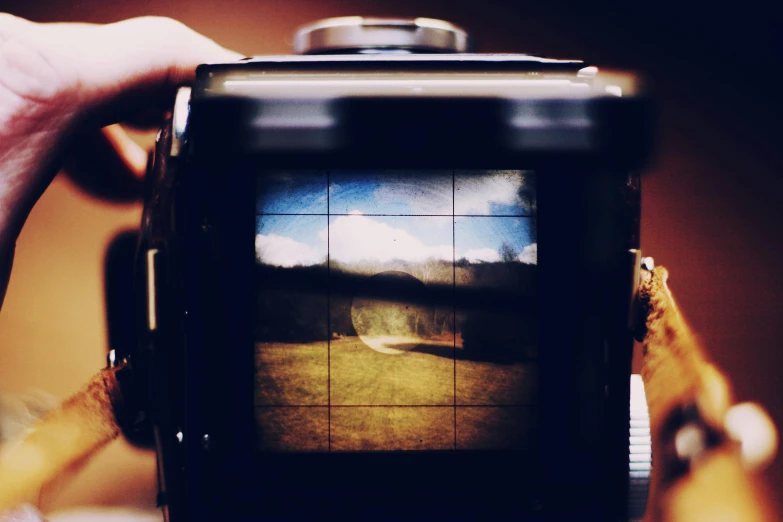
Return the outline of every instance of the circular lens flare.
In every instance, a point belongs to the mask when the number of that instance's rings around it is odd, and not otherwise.
[[[425,342],[433,329],[433,313],[428,298],[426,285],[416,277],[401,271],[386,271],[370,277],[354,297],[351,310],[352,323],[357,334],[367,346],[380,353],[391,355],[399,355],[410,351]]]

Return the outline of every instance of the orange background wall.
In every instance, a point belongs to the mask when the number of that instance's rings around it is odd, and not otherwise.
[[[746,2],[730,11],[701,10],[684,2],[627,3],[602,0],[586,3],[571,0],[553,0],[542,5],[499,1],[334,1],[166,0],[112,1],[3,0],[0,9],[34,20],[110,22],[137,15],[152,14],[175,17],[220,42],[245,54],[289,53],[293,28],[316,18],[352,14],[426,16],[456,21],[478,37],[482,51],[526,52],[556,57],[581,57],[597,65],[644,70],[653,80],[660,100],[661,120],[657,159],[643,180],[642,250],[672,271],[671,285],[685,313],[718,364],[730,374],[740,400],[756,400],[767,406],[778,426],[783,427],[783,281],[781,236],[783,193],[780,88],[782,33],[762,3]],[[0,389],[20,390],[32,385],[63,397],[73,392],[104,364],[106,349],[102,272],[104,249],[117,230],[138,225],[140,206],[103,203],[87,196],[61,175],[35,208],[20,239],[10,286],[0,317]],[[153,457],[118,442],[87,467],[87,471],[53,501],[52,506],[86,503],[154,502]],[[766,474],[780,502],[783,489],[783,466],[780,457]]]

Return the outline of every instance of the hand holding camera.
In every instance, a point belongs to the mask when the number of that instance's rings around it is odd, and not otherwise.
[[[60,168],[75,140],[85,133],[98,133],[101,127],[121,121],[150,126],[159,125],[174,90],[193,79],[196,66],[201,63],[236,60],[239,56],[173,20],[153,17],[134,19],[107,25],[64,23],[39,24],[0,12],[0,296],[4,295],[13,255],[14,243],[32,206]],[[119,159],[118,164],[127,171],[114,175],[142,178],[148,156],[117,127],[108,127],[98,142]],[[83,165],[109,152],[93,150],[90,158],[82,158]],[[92,165],[92,169],[100,175],[113,174],[100,171],[104,166]]]

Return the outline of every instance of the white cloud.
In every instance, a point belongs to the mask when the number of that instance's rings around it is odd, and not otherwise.
[[[500,261],[500,256],[497,251],[491,248],[482,248],[480,249],[474,249],[466,251],[463,257],[472,263],[479,262],[493,262]]]
[[[352,263],[364,261],[384,262],[398,260],[415,262],[430,259],[451,261],[453,253],[452,245],[427,245],[420,239],[404,229],[395,227],[361,214],[353,210],[350,216],[340,216],[334,219],[328,234],[326,226],[318,232],[318,244],[312,246],[287,237],[271,233],[267,235],[261,234],[256,235],[256,248],[258,259],[267,264],[286,267],[301,265],[306,266],[323,262],[326,256],[326,242],[329,237],[331,258],[342,263]],[[469,250],[458,256],[472,262],[496,262],[501,260],[497,250],[492,248],[479,248]],[[525,247],[517,258],[522,263],[537,264],[537,244],[532,244]]]
[[[490,203],[513,205],[519,203],[518,192],[523,182],[523,177],[520,171],[491,171],[487,173],[468,172],[460,174],[456,172],[455,183],[456,194],[454,202],[456,214],[472,214],[485,215],[490,213]]]
[[[256,254],[259,261],[271,265],[286,267],[301,265],[305,266],[317,264],[323,261],[326,257],[325,252],[320,252],[316,249],[310,246],[290,238],[271,233],[267,235],[257,233],[255,241]]]
[[[524,247],[518,258],[522,263],[531,264],[537,264],[537,243],[533,243]]]
[[[432,258],[452,261],[452,245],[427,245],[419,239],[403,229],[394,227],[362,215],[338,216],[333,222],[329,233],[330,247],[330,257],[338,262],[348,263],[369,260],[383,262],[395,259],[410,261],[421,261]],[[319,239],[326,242],[327,234],[325,229],[319,233]]]

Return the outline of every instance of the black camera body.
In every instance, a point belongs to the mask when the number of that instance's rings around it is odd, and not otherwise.
[[[136,396],[153,430],[159,457],[160,501],[169,520],[266,519],[405,519],[627,520],[629,480],[629,384],[633,339],[629,321],[639,264],[639,172],[650,155],[653,116],[650,98],[633,75],[601,72],[579,61],[550,60],[523,55],[468,54],[465,33],[445,22],[372,20],[352,17],[310,25],[296,40],[303,55],[265,57],[199,67],[193,89],[180,90],[171,121],[161,130],[151,168],[137,261],[139,346],[129,354]],[[631,467],[631,477],[649,472],[649,463]]]

